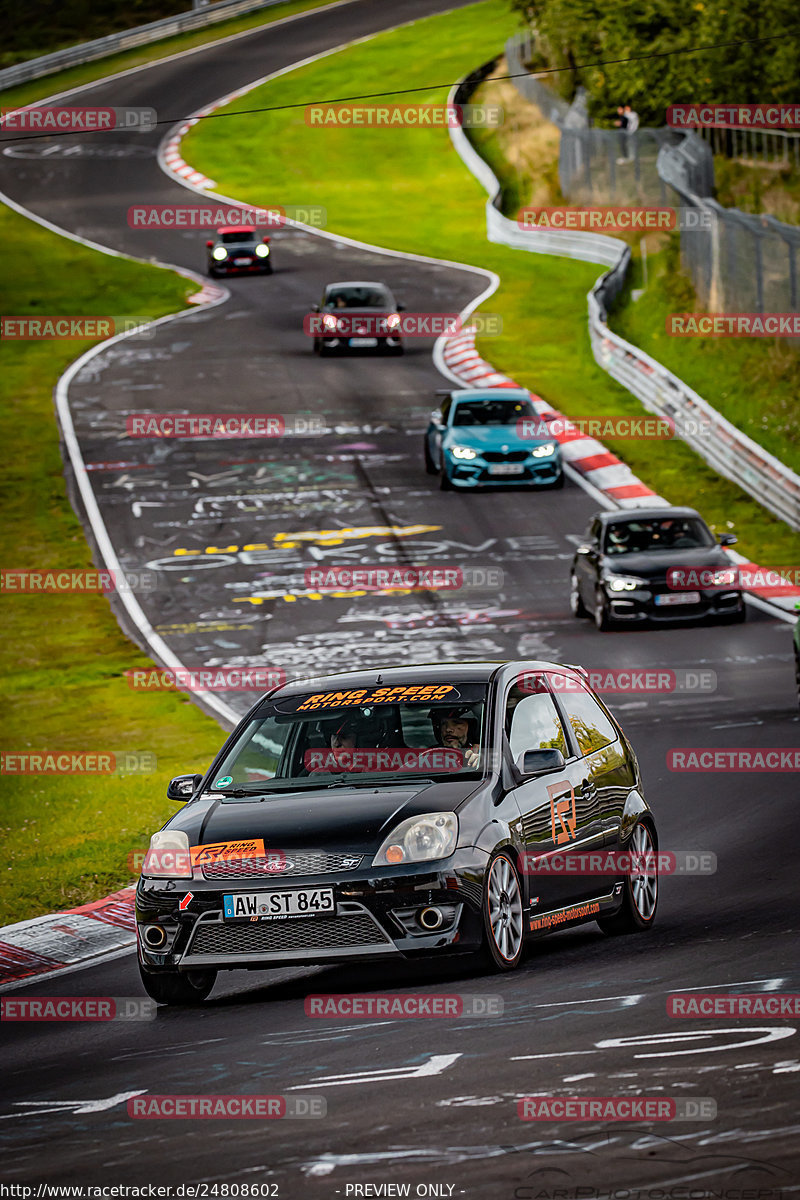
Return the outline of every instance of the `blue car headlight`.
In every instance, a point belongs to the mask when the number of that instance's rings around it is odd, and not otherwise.
[[[556,451],[557,447],[557,443],[553,442],[546,442],[532,449],[531,452],[532,456],[536,458],[543,458],[552,456]]]
[[[460,446],[456,445],[448,448],[450,453],[455,459],[468,461],[473,460],[478,457],[478,452],[471,447],[465,446]]]

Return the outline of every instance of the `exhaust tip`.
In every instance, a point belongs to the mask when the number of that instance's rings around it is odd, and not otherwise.
[[[419,924],[424,928],[428,930],[434,930],[440,927],[443,921],[443,915],[440,909],[436,907],[426,907],[419,912],[418,917]]]
[[[160,925],[148,925],[143,928],[142,933],[143,940],[148,947],[152,949],[157,949],[161,947],[165,944],[167,939],[165,929]]]

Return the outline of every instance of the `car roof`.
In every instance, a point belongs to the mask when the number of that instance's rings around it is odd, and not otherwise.
[[[441,682],[443,677],[454,682],[488,682],[500,668],[511,667],[527,672],[547,670],[577,670],[572,665],[534,660],[499,660],[491,661],[478,660],[453,663],[433,663],[387,667],[377,666],[368,669],[302,678],[288,682],[269,694],[274,698],[316,692],[367,689],[378,686],[417,685]]]
[[[599,519],[605,524],[621,520],[653,519],[662,518],[666,519],[691,518],[703,519],[697,511],[689,507],[653,506],[626,510],[605,511],[595,514],[594,519]]]
[[[241,226],[235,226],[219,227],[216,234],[220,235],[230,233],[242,233],[255,234],[257,229],[253,226]]]
[[[475,401],[505,399],[517,400],[522,399],[531,400],[531,393],[526,388],[484,388],[482,389],[454,389],[450,394],[454,402],[465,400]]]
[[[327,291],[333,288],[351,287],[370,288],[380,288],[387,291],[391,291],[387,284],[377,281],[368,281],[349,280],[325,284],[325,290]]]

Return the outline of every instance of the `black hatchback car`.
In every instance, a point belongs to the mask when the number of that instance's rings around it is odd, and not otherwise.
[[[428,955],[466,954],[501,971],[518,966],[527,938],[592,919],[608,934],[649,929],[657,903],[656,826],[645,798],[635,753],[613,717],[587,686],[581,668],[520,661],[431,665],[364,671],[283,685],[264,696],[231,734],[205,776],[180,776],[169,783],[168,796],[187,805],[152,837],[136,893],[138,955],[144,988],[158,1002],[182,1004],[204,1000],[213,986],[217,971],[365,960],[402,960]],[[592,851],[621,850],[635,855],[638,868],[601,869]],[[565,851],[579,853],[580,874],[556,868]]]
[[[325,288],[320,304],[312,306],[311,315],[306,318],[306,332],[314,337],[313,346],[315,353],[322,355],[349,350],[369,350],[398,355],[404,352],[400,313],[405,311],[405,306],[397,302],[389,288],[380,282],[358,281],[331,283]]]
[[[216,239],[211,239],[206,242],[207,252],[207,269],[210,276],[214,277],[233,274],[271,274],[273,270],[269,236],[261,236],[254,226],[233,226],[217,229]]]
[[[688,620],[711,618],[733,622],[745,621],[746,610],[736,567],[721,548],[737,543],[735,535],[725,534],[716,539],[699,514],[689,507],[662,507],[596,513],[573,559],[570,578],[570,606],[574,617],[593,616],[598,629],[606,630],[615,624]]]

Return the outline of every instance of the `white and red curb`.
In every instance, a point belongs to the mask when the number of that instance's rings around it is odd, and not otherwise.
[[[93,958],[106,959],[110,954],[128,951],[135,946],[134,886],[129,886],[102,899],[76,908],[42,916],[0,928],[0,992],[32,982],[38,977],[64,971],[79,965],[90,965]]]

